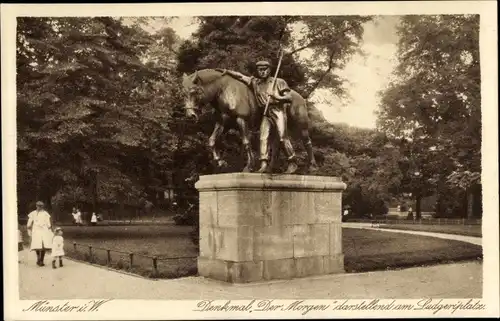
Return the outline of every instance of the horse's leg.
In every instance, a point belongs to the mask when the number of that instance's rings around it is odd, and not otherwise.
[[[270,166],[270,170],[273,171],[276,167],[279,161],[280,153],[281,149],[279,137],[276,132],[277,131],[273,130],[270,137],[271,141],[271,152],[270,159],[271,157]]]
[[[243,172],[251,172],[253,168],[254,160],[254,155],[251,147],[250,140],[250,131],[248,127],[248,124],[246,120],[240,117],[236,118],[236,122],[239,128],[243,147],[246,153],[246,159],[247,157],[245,168],[244,166]]]
[[[220,151],[217,148],[217,143],[220,137],[224,131],[224,128],[227,117],[222,116],[221,119],[216,122],[214,129],[210,137],[208,142],[208,146],[212,154],[212,156],[213,160],[217,167],[222,167],[227,164],[226,163],[225,161],[221,159]]]
[[[302,130],[301,128],[301,138],[308,155],[308,160],[309,166],[308,171],[310,172],[314,172],[318,170],[318,167],[315,159],[311,140],[309,134],[309,132],[307,128],[303,128]]]

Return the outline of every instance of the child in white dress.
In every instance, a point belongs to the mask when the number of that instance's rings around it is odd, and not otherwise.
[[[92,226],[96,226],[97,224],[98,219],[96,214],[97,213],[93,212],[91,218],[91,224]]]
[[[56,269],[56,260],[58,257],[59,263],[59,267],[63,267],[63,264],[62,259],[64,255],[64,245],[63,232],[61,228],[58,226],[55,230],[55,234],[53,238],[52,249],[52,254],[51,252],[52,260],[52,269]]]

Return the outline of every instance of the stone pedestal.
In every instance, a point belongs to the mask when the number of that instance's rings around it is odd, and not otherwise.
[[[202,176],[196,184],[200,198],[200,252],[198,260],[198,271],[199,275],[232,283],[241,283],[280,279],[286,279],[344,272],[343,261],[341,219],[341,195],[346,186],[339,178],[331,177],[291,175],[266,175],[250,173],[233,173]]]

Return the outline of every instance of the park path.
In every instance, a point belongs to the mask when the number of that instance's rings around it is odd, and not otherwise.
[[[352,223],[346,222],[342,223],[342,227],[350,228],[367,229],[378,230],[387,232],[402,233],[433,237],[445,239],[454,240],[465,242],[481,246],[482,244],[482,238],[478,237],[459,235],[441,233],[431,232],[417,231],[407,230],[387,229],[375,227],[372,227],[371,223]]]
[[[20,299],[77,299],[100,298],[131,299],[182,300],[217,299],[242,299],[265,298],[295,299],[388,298],[400,298],[415,299],[424,297],[431,298],[449,298],[482,297],[482,264],[478,262],[466,262],[391,271],[381,271],[352,274],[341,274],[262,283],[239,285],[228,284],[200,277],[191,277],[169,280],[151,280],[114,271],[84,263],[66,259],[64,267],[53,270],[48,264],[44,267],[36,266],[33,253],[26,250],[20,253],[19,274]],[[454,235],[442,235],[438,233],[422,233],[414,231],[399,231],[386,229],[390,232],[400,232],[460,240],[477,244],[476,240]],[[358,223],[343,223],[344,227],[365,228],[372,228]]]

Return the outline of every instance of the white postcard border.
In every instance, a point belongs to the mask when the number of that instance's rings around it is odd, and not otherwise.
[[[496,6],[494,1],[420,1],[416,2],[340,2],[274,3],[268,2],[244,3],[133,4],[113,5],[92,4],[50,5],[1,5],[2,43],[2,132],[4,259],[4,305],[7,319],[17,320],[86,319],[123,319],[258,318],[293,318],[314,317],[318,318],[357,317],[443,317],[439,313],[435,315],[427,311],[342,311],[312,311],[303,316],[296,312],[267,313],[225,312],[194,312],[199,301],[171,301],[115,300],[105,303],[97,312],[85,313],[48,313],[22,312],[36,301],[19,301],[17,254],[14,243],[16,238],[16,134],[15,47],[15,17],[20,16],[155,16],[238,15],[335,15],[364,14],[369,15],[436,14],[453,14],[476,13],[481,15],[480,42],[483,140],[482,153],[483,177],[483,247],[484,251],[483,272],[483,301],[488,310],[456,312],[450,316],[499,316],[499,291],[498,184],[498,81],[497,22]],[[330,304],[336,300],[307,300],[307,304]],[[418,300],[398,300],[398,304],[417,304]],[[69,300],[70,304],[85,304],[88,300]],[[64,300],[50,300],[51,305],[64,304]],[[359,303],[363,300],[349,300],[349,304]],[[278,300],[289,303],[295,300]],[[248,304],[251,300],[242,301]]]

